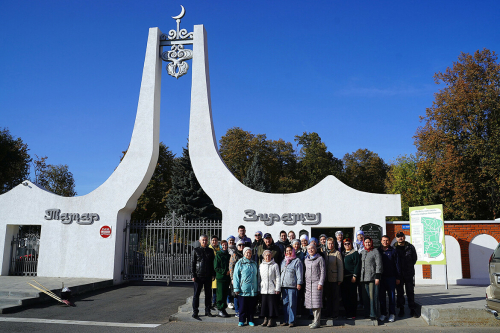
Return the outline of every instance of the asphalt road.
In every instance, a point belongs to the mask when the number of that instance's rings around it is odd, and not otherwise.
[[[270,328],[252,327],[238,327],[234,324],[224,324],[196,322],[169,322],[169,316],[177,311],[178,306],[185,304],[186,298],[192,294],[192,283],[173,283],[169,286],[161,283],[150,283],[141,285],[125,285],[104,289],[74,298],[75,307],[68,307],[62,306],[55,302],[32,306],[16,313],[0,315],[0,319],[13,318],[20,322],[10,322],[0,321],[0,332],[46,332],[50,333],[85,332],[91,333],[98,332],[175,332],[184,333],[205,332],[266,331]],[[426,326],[410,327],[406,326],[350,327],[337,327],[333,329],[345,332],[413,332],[417,333],[438,331],[454,333],[467,332],[498,332],[498,328],[474,327],[430,327]],[[156,327],[126,327],[104,326],[102,322],[108,323],[131,324],[156,324]],[[272,332],[285,332],[310,330],[307,326],[293,328],[283,327],[271,328]],[[50,320],[65,320],[80,321],[80,323],[51,323]],[[322,327],[316,331],[325,332],[331,332],[333,327]],[[46,320],[43,322],[28,322],[31,320]]]
[[[63,306],[56,302],[35,305],[16,313],[0,315],[4,318],[31,318],[53,320],[67,320],[93,322],[102,322],[148,324],[167,324],[170,315],[177,312],[177,307],[186,303],[186,298],[192,294],[192,283],[172,283],[168,286],[164,283],[147,283],[141,284],[122,285],[104,289],[78,296],[73,299],[74,307]],[[127,330],[131,332],[139,332],[146,331],[151,332],[152,328],[130,328],[77,325],[42,323],[31,323],[25,322],[0,322],[0,332],[66,332],[70,331],[87,332],[110,332]]]

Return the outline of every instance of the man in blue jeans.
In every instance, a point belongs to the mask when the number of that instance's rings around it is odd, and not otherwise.
[[[395,293],[396,283],[399,283],[399,276],[397,260],[396,250],[390,246],[390,238],[384,234],[381,239],[381,245],[378,249],[382,257],[383,269],[381,280],[379,287],[380,316],[379,320],[383,322],[387,318],[386,295],[389,297],[389,311],[388,322],[394,322],[395,318]]]

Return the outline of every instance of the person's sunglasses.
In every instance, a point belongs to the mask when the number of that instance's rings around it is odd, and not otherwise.
[[[345,245],[350,245],[352,244],[347,242],[345,243],[343,244]]]
[[[260,237],[262,236],[258,234],[256,235],[254,236],[256,237]]]

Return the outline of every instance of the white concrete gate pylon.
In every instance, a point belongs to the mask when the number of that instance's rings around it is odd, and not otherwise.
[[[137,200],[146,187],[155,169],[159,152],[160,94],[161,86],[160,29],[151,27],[149,33],[136,118],[131,140],[126,155],[117,168],[101,186],[87,195],[76,197],[62,197],[49,192],[33,183],[26,181],[4,194],[0,196],[0,225],[1,275],[8,275],[12,237],[17,231],[17,225],[41,225],[41,233],[37,276],[52,277],[73,277],[114,279],[115,284],[121,282],[124,246],[124,226],[137,204]],[[103,226],[111,226],[111,235],[106,238],[101,237],[100,230]],[[53,209],[52,214],[45,211]]]
[[[271,233],[276,242],[280,230],[294,230],[298,236],[299,230],[307,230],[311,235],[311,227],[355,227],[357,231],[362,224],[371,223],[380,225],[385,233],[386,216],[401,216],[401,204],[400,195],[375,194],[358,191],[347,186],[331,175],[313,187],[303,192],[287,194],[262,193],[249,188],[236,179],[224,163],[219,154],[212,119],[208,58],[207,35],[203,25],[194,26],[192,76],[191,108],[189,134],[189,150],[192,165],[199,183],[223,214],[222,237],[237,233],[237,227],[242,223],[251,237],[256,230]]]

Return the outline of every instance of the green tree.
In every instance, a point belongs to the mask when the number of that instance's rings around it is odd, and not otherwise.
[[[385,183],[388,194],[401,194],[402,214],[402,219],[408,221],[409,219],[409,207],[412,207],[435,204],[437,198],[433,189],[431,168],[428,162],[413,155],[405,156],[396,159],[396,161],[390,166]]]
[[[238,127],[228,129],[225,136],[221,136],[219,150],[220,154],[226,165],[236,178],[242,182],[246,174],[254,153],[256,150],[256,144],[259,139],[256,139],[256,136]],[[265,135],[263,139],[265,140]]]
[[[270,183],[266,180],[266,176],[263,170],[262,164],[260,162],[259,154],[255,154],[251,166],[247,169],[247,174],[243,181],[243,184],[255,190],[262,192],[270,192]]]
[[[159,147],[159,155],[157,164],[154,172],[145,190],[141,195],[138,200],[136,209],[133,212],[131,218],[134,220],[153,220],[163,218],[169,211],[167,207],[166,202],[169,192],[172,187],[172,172],[175,156],[163,142],[160,142]],[[126,152],[123,152],[122,160],[126,153]]]
[[[271,186],[271,191],[275,193],[290,193],[299,191],[300,182],[298,178],[298,157],[292,143],[284,141],[283,139],[269,141],[269,145],[271,149],[271,156],[269,165],[266,174],[269,175]]]
[[[203,220],[207,219],[214,220],[221,220],[222,216],[220,210],[215,207],[212,201],[202,189],[195,176],[189,157],[189,152],[187,148],[183,148],[183,156],[175,159],[172,170],[172,187],[166,199],[166,204],[169,211],[173,211],[189,220]]]
[[[35,179],[35,183],[54,193],[62,196],[71,197],[76,195],[74,178],[67,165],[56,165],[46,164],[46,156],[40,158],[36,155],[36,160],[34,161]]]
[[[435,74],[434,79],[437,84],[444,84],[444,88],[437,92],[432,107],[426,109],[426,115],[420,119],[426,123],[416,131],[415,140],[419,157],[428,161],[432,168],[433,187],[438,197],[438,202],[444,205],[445,219],[492,219],[500,217],[500,143],[500,66],[497,55],[489,50],[484,49],[473,54],[462,53],[452,67]]]
[[[226,165],[236,178],[242,182],[246,176],[251,165],[255,155],[258,154],[259,158],[270,192],[285,193],[294,192],[298,190],[298,181],[296,178],[297,157],[292,144],[281,139],[277,140],[268,140],[265,134],[259,134],[255,135],[238,127],[228,129],[225,135],[221,137],[219,150],[220,154]]]
[[[5,193],[25,180],[29,178],[29,174],[31,158],[28,153],[28,146],[20,138],[14,139],[7,128],[0,130],[0,194]]]
[[[298,146],[301,146],[299,153],[299,163],[298,168],[299,170],[300,190],[304,190],[315,185],[329,175],[333,175],[338,178],[342,178],[342,161],[339,159],[334,157],[332,153],[327,150],[327,146],[321,140],[320,136],[314,132],[310,133],[304,132],[302,136],[296,135],[295,140]]]
[[[385,193],[385,184],[384,184],[389,166],[375,153],[367,149],[359,149],[351,154],[345,154],[343,158],[344,172],[343,178],[345,183],[352,188],[362,191],[374,193]]]

